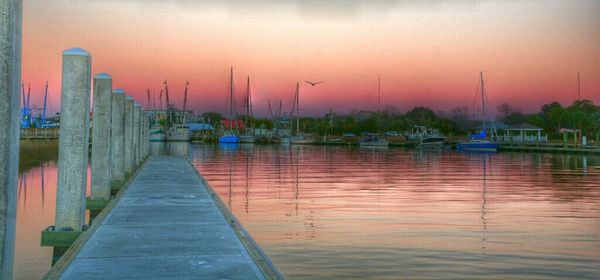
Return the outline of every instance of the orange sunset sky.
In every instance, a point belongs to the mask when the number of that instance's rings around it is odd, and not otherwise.
[[[61,65],[61,50],[79,46],[92,52],[92,73],[107,72],[113,76],[115,88],[122,87],[146,107],[146,88],[159,93],[165,79],[169,81],[171,101],[181,108],[185,81],[190,80],[189,106],[198,113],[209,110],[225,113],[229,87],[229,67],[234,66],[237,103],[242,104],[246,76],[250,76],[256,115],[267,116],[267,100],[274,104],[282,100],[286,111],[291,107],[296,81],[323,80],[322,84],[312,87],[305,83],[301,87],[301,115],[321,115],[331,107],[338,112],[348,112],[353,109],[377,109],[377,76],[382,76],[382,104],[395,106],[404,111],[415,106],[425,106],[440,110],[473,105],[480,71],[484,71],[488,96],[492,107],[506,101],[525,111],[534,111],[546,102],[559,101],[565,105],[577,98],[577,73],[581,72],[581,98],[600,102],[600,0],[487,1],[399,1],[377,0],[284,1],[104,0],[24,0],[23,31],[23,80],[32,85],[32,103],[41,104],[44,84],[48,79],[52,113],[59,110]]]

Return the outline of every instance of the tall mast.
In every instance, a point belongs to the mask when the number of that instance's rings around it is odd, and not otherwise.
[[[163,108],[162,98],[163,94],[163,89],[161,89],[159,95],[159,109],[162,110]]]
[[[486,117],[485,104],[484,87],[484,83],[483,76],[482,72],[480,72],[481,91],[482,110],[483,126],[484,131],[486,131],[486,124],[485,115]]]
[[[184,115],[186,110],[187,104],[187,99],[188,85],[189,85],[191,84],[187,81],[186,80],[186,84],[184,92],[183,109]]]
[[[378,78],[378,113],[381,113],[381,75],[379,75]]]
[[[24,82],[22,82],[22,104],[23,108],[26,108],[27,104],[26,103],[26,97],[25,93]]]
[[[30,106],[30,89],[31,91],[30,83],[28,83],[27,99],[27,107],[29,110]]]
[[[152,104],[153,102],[152,109],[155,110],[156,110],[156,91],[157,90],[153,89],[153,99]]]
[[[296,99],[295,101],[296,105],[296,117],[297,129],[296,131],[298,135],[300,133],[299,126],[299,91],[299,82],[297,82],[296,93],[295,95]]]
[[[235,106],[234,102],[235,102],[234,94],[234,90],[233,71],[233,67],[231,67],[230,70],[230,110],[229,114],[230,114],[231,121],[233,121],[235,116],[234,115]],[[235,126],[237,129],[237,118],[235,121]],[[232,122],[231,124],[230,122],[231,128],[233,128]]]
[[[249,119],[251,123],[253,121],[252,116],[253,112],[252,111],[252,105],[250,87],[250,78],[248,75],[247,80],[246,100],[246,123]],[[253,124],[251,124],[250,127],[253,127]]]
[[[150,91],[148,87],[147,90],[147,109],[150,109],[151,108],[150,104],[151,106],[151,100]]]
[[[165,80],[164,85],[165,83],[165,88],[166,102],[167,110],[170,109],[169,95],[168,91],[168,87],[167,80]]]
[[[44,98],[43,109],[41,117],[41,121],[42,125],[45,125],[46,123],[46,116],[47,104],[48,86],[48,81],[46,82]]]

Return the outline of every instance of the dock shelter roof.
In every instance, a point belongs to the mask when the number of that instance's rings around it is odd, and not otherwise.
[[[517,131],[542,131],[543,129],[541,128],[528,123],[518,123],[520,124],[513,125],[507,128],[506,129],[506,130]]]

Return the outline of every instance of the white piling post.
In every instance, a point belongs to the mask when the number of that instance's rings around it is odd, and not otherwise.
[[[63,51],[61,106],[61,112],[59,144],[57,196],[56,207],[56,220],[55,224],[57,230],[66,230],[81,231],[84,223],[86,186],[87,182],[89,131],[89,121],[91,66],[91,56],[87,51],[77,48]]]
[[[112,77],[106,73],[102,73],[94,76],[93,109],[92,142],[91,165],[91,198],[95,200],[110,200],[111,177],[110,173],[111,159],[111,130],[112,98]]]
[[[124,168],[126,173],[132,174],[134,170],[133,161],[133,104],[134,102],[132,97],[128,96],[127,95],[125,105],[125,131],[124,135],[125,139],[124,150],[125,164]]]
[[[115,89],[113,92],[111,126],[111,183],[120,185],[124,182],[125,176],[125,159],[124,155],[125,133],[125,91],[122,89]]]
[[[133,135],[133,142],[134,144],[133,151],[134,167],[137,168],[140,163],[139,148],[140,150],[140,132],[141,124],[140,126],[141,110],[141,105],[135,102],[134,106],[133,127],[134,128]]]
[[[1,114],[0,121],[0,279],[12,279],[16,222],[16,199],[18,175],[19,149],[19,125],[20,97],[19,86],[21,79],[21,54],[22,4],[21,0],[0,0],[0,110]]]

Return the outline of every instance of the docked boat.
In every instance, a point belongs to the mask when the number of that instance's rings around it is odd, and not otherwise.
[[[191,132],[188,125],[186,124],[176,124],[174,125],[173,125],[166,131],[165,136],[165,140],[168,141],[190,141],[191,137]]]
[[[432,128],[428,128],[424,126],[414,126],[411,132],[407,137],[409,141],[416,142],[418,147],[423,148],[439,148],[443,147],[446,137],[442,134],[436,129]]]
[[[493,121],[488,124],[488,123],[485,119],[486,100],[484,82],[482,73],[480,73],[480,83],[481,93],[482,109],[483,129],[477,134],[473,134],[469,136],[469,140],[464,142],[458,143],[456,147],[458,151],[486,152],[497,152],[499,147],[499,143],[495,143],[488,139],[487,130],[489,129],[491,132],[490,139],[493,139],[493,135],[495,132],[495,127]]]
[[[369,147],[367,146],[378,147],[387,147],[389,144],[389,142],[378,135],[373,133],[365,133],[361,139],[360,138],[359,144],[362,148],[362,146]]]
[[[227,133],[219,137],[218,142],[221,143],[240,143],[240,137],[232,133]]]
[[[154,142],[163,142],[167,139],[163,130],[159,128],[153,128],[149,133],[149,141]]]
[[[316,140],[309,134],[300,134],[289,138],[289,143],[292,144],[300,145],[305,144],[312,144],[316,143]]]
[[[233,67],[231,67],[230,74],[230,94],[228,103],[230,107],[229,110],[229,116],[230,118],[228,131],[226,131],[223,135],[218,138],[219,143],[240,143],[240,138],[237,134],[237,121],[235,110],[235,105],[233,77]],[[235,130],[234,128],[235,125]]]
[[[239,141],[239,143],[255,143],[256,139],[255,136],[251,135],[242,135],[238,137]]]

